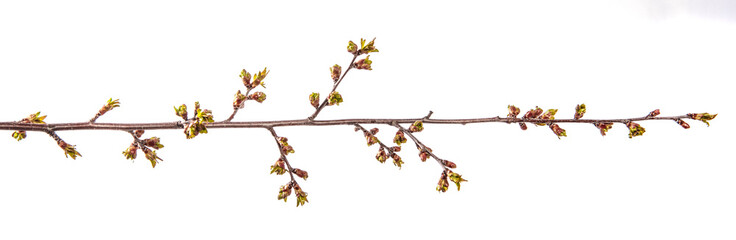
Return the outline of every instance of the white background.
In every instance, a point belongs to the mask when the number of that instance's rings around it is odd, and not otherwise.
[[[16,142],[9,131],[0,131],[0,239],[237,239],[261,237],[311,239],[324,238],[541,239],[736,239],[736,165],[733,153],[733,82],[736,76],[736,4],[732,1],[583,1],[413,2],[391,1],[335,2],[213,3],[131,1],[112,3],[69,1],[3,1],[0,5],[0,121],[16,121],[40,110],[50,123],[87,121],[109,97],[119,98],[122,106],[101,117],[98,122],[156,122],[177,121],[171,106],[198,101],[220,120],[229,116],[234,92],[244,89],[237,75],[243,67],[253,72],[269,66],[265,103],[248,102],[235,121],[305,118],[313,111],[306,97],[317,90],[325,96],[331,87],[328,69],[332,64],[347,64],[351,56],[344,50],[348,40],[377,37],[373,71],[351,71],[339,89],[346,101],[338,107],[327,107],[319,119],[371,117],[415,118],[434,110],[434,118],[464,118],[504,116],[509,103],[527,110],[534,107],[559,108],[558,118],[572,117],[575,104],[587,103],[587,118],[639,117],[658,107],[664,116],[698,112],[720,113],[709,128],[691,119],[689,131],[670,121],[640,122],[647,130],[643,137],[629,139],[623,125],[615,125],[606,138],[590,125],[563,124],[569,137],[558,140],[546,126],[520,131],[516,125],[486,124],[449,126],[428,124],[418,136],[440,156],[458,163],[458,171],[469,180],[458,193],[454,188],[440,195],[434,189],[441,170],[433,161],[420,162],[410,142],[401,153],[406,163],[402,169],[375,161],[376,146],[366,147],[364,137],[349,126],[276,128],[278,134],[289,138],[297,153],[288,156],[294,166],[309,171],[310,179],[299,182],[309,194],[309,204],[296,208],[293,196],[287,203],[276,200],[278,189],[289,177],[267,174],[279,154],[271,136],[264,129],[221,129],[187,140],[179,130],[147,131],[144,137],[159,136],[166,147],[157,152],[165,161],[153,170],[142,155],[133,163],[120,154],[132,141],[128,133],[112,131],[71,131],[58,134],[85,155],[77,160],[67,159],[49,136],[31,131],[25,141]],[[395,128],[379,125],[381,141],[390,142]]]

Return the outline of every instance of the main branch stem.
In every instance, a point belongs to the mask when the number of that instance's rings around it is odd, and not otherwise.
[[[416,121],[421,121],[426,124],[461,124],[463,125],[471,123],[520,123],[518,122],[547,124],[556,123],[604,123],[608,122],[613,123],[624,123],[635,121],[641,121],[664,120],[676,121],[679,119],[689,119],[690,117],[686,115],[681,115],[677,116],[649,117],[610,119],[531,119],[495,117],[489,118],[447,119],[403,118],[366,118],[323,120],[298,119],[292,120],[254,121],[235,121],[229,122],[221,121],[206,124],[208,129],[221,128],[268,128],[288,126],[322,126],[368,124],[387,124],[387,125],[412,123]],[[181,122],[178,121],[174,122],[142,123],[93,123],[87,122],[38,124],[14,122],[0,122],[0,130],[48,131],[94,130],[118,130],[127,131],[140,130],[182,129],[186,126]]]

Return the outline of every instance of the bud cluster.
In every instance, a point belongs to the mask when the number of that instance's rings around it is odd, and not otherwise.
[[[241,78],[244,85],[247,89],[252,89],[261,86],[265,88],[265,84],[264,81],[263,81],[270,71],[265,68],[261,71],[257,72],[253,75],[244,69],[242,69],[240,74],[239,77]]]
[[[710,126],[709,122],[707,121],[712,120],[719,114],[700,113],[690,113],[686,115],[694,120],[699,120],[705,123],[709,126]]]
[[[187,138],[190,139],[195,137],[201,133],[208,133],[205,125],[208,123],[214,122],[212,111],[207,109],[200,109],[200,105],[199,102],[195,102],[195,117],[189,121],[187,114],[186,109],[187,109],[185,104],[183,104],[178,108],[174,107],[177,116],[181,117],[186,121],[188,121],[187,125],[185,127],[184,132]]]
[[[143,151],[146,157],[151,163],[153,168],[160,162],[161,158],[157,156],[156,151],[150,150],[149,147],[157,150],[165,147],[160,142],[160,138],[156,137],[152,137],[147,139],[139,140],[139,138],[144,134],[145,130],[136,130],[131,132],[135,139],[133,143],[124,151],[121,153],[128,159],[133,160],[137,158],[137,152],[139,149]]]
[[[449,182],[450,181],[451,181],[456,184],[458,191],[460,190],[461,182],[467,182],[467,180],[463,179],[461,175],[452,171],[448,169],[445,169],[442,173],[439,181],[437,185],[436,190],[440,192],[446,192],[449,186]]]

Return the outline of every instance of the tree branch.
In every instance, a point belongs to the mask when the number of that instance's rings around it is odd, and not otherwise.
[[[691,119],[690,115],[680,115],[676,116],[650,117],[623,118],[611,119],[540,119],[506,118],[497,117],[487,118],[443,119],[409,118],[364,118],[350,119],[316,120],[301,119],[289,120],[259,121],[237,121],[227,122],[223,121],[208,123],[206,128],[268,128],[286,126],[321,126],[367,124],[385,124],[392,125],[394,122],[399,124],[412,123],[416,121],[421,121],[426,124],[459,124],[463,125],[473,123],[539,123],[543,124],[560,123],[620,123],[625,124],[629,122],[640,121],[666,120],[675,121],[683,119]],[[181,121],[175,122],[141,123],[91,123],[87,122],[39,124],[16,122],[0,122],[0,130],[45,131],[96,130],[116,130],[129,131],[141,129],[146,130],[177,129],[183,129],[184,125]]]

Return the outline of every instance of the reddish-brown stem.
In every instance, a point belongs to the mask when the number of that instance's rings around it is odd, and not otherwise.
[[[288,120],[227,122],[223,121],[208,123],[206,128],[268,128],[288,126],[321,126],[344,125],[367,124],[385,124],[389,125],[398,124],[410,124],[416,121],[422,121],[426,124],[452,124],[491,123],[495,122],[502,123],[517,123],[521,122],[530,123],[540,123],[544,124],[555,123],[590,123],[588,124],[609,122],[616,123],[624,123],[632,121],[643,121],[664,120],[675,121],[678,119],[691,119],[686,115],[678,115],[680,116],[648,117],[613,119],[540,119],[506,118],[497,117],[487,118],[449,119],[401,118],[362,118],[350,119],[316,120],[302,119]],[[91,123],[87,122],[38,124],[15,122],[0,122],[0,130],[48,131],[93,130],[115,130],[130,131],[139,129],[144,130],[169,129],[182,129],[186,126],[181,121],[174,122],[144,123]]]
[[[355,61],[359,55],[360,54],[354,54],[354,56],[350,63],[348,67],[342,75],[339,80],[334,83],[333,88],[330,92],[330,93],[335,92],[335,91],[346,75],[353,67]],[[326,97],[323,101],[311,116],[307,118],[308,120],[312,121],[321,111],[327,104],[330,97]]]
[[[396,127],[410,137],[416,144],[420,146],[420,152],[426,152],[433,158],[434,158],[443,169],[447,169],[447,168],[443,162],[443,159],[442,159],[438,157],[433,153],[427,149],[426,145],[425,145],[420,141],[409,131],[397,123],[393,123],[395,124],[391,124],[391,125]],[[431,116],[431,112],[430,110],[430,114]]]
[[[288,172],[290,176],[292,182],[296,183],[295,179],[293,175],[293,169],[290,164],[287,158],[286,159],[286,154],[278,138],[279,138],[275,131],[272,127],[267,127],[276,142],[280,152],[280,159],[282,159],[285,163],[288,169]]]
[[[389,152],[388,153],[387,156],[392,156],[393,152],[394,154],[393,148],[389,147],[382,142],[383,141],[378,140],[377,142],[381,148],[382,148]],[[370,132],[361,125],[359,124],[354,124],[354,126],[355,126],[361,130],[363,132],[371,135],[372,136],[374,135],[370,133]]]

